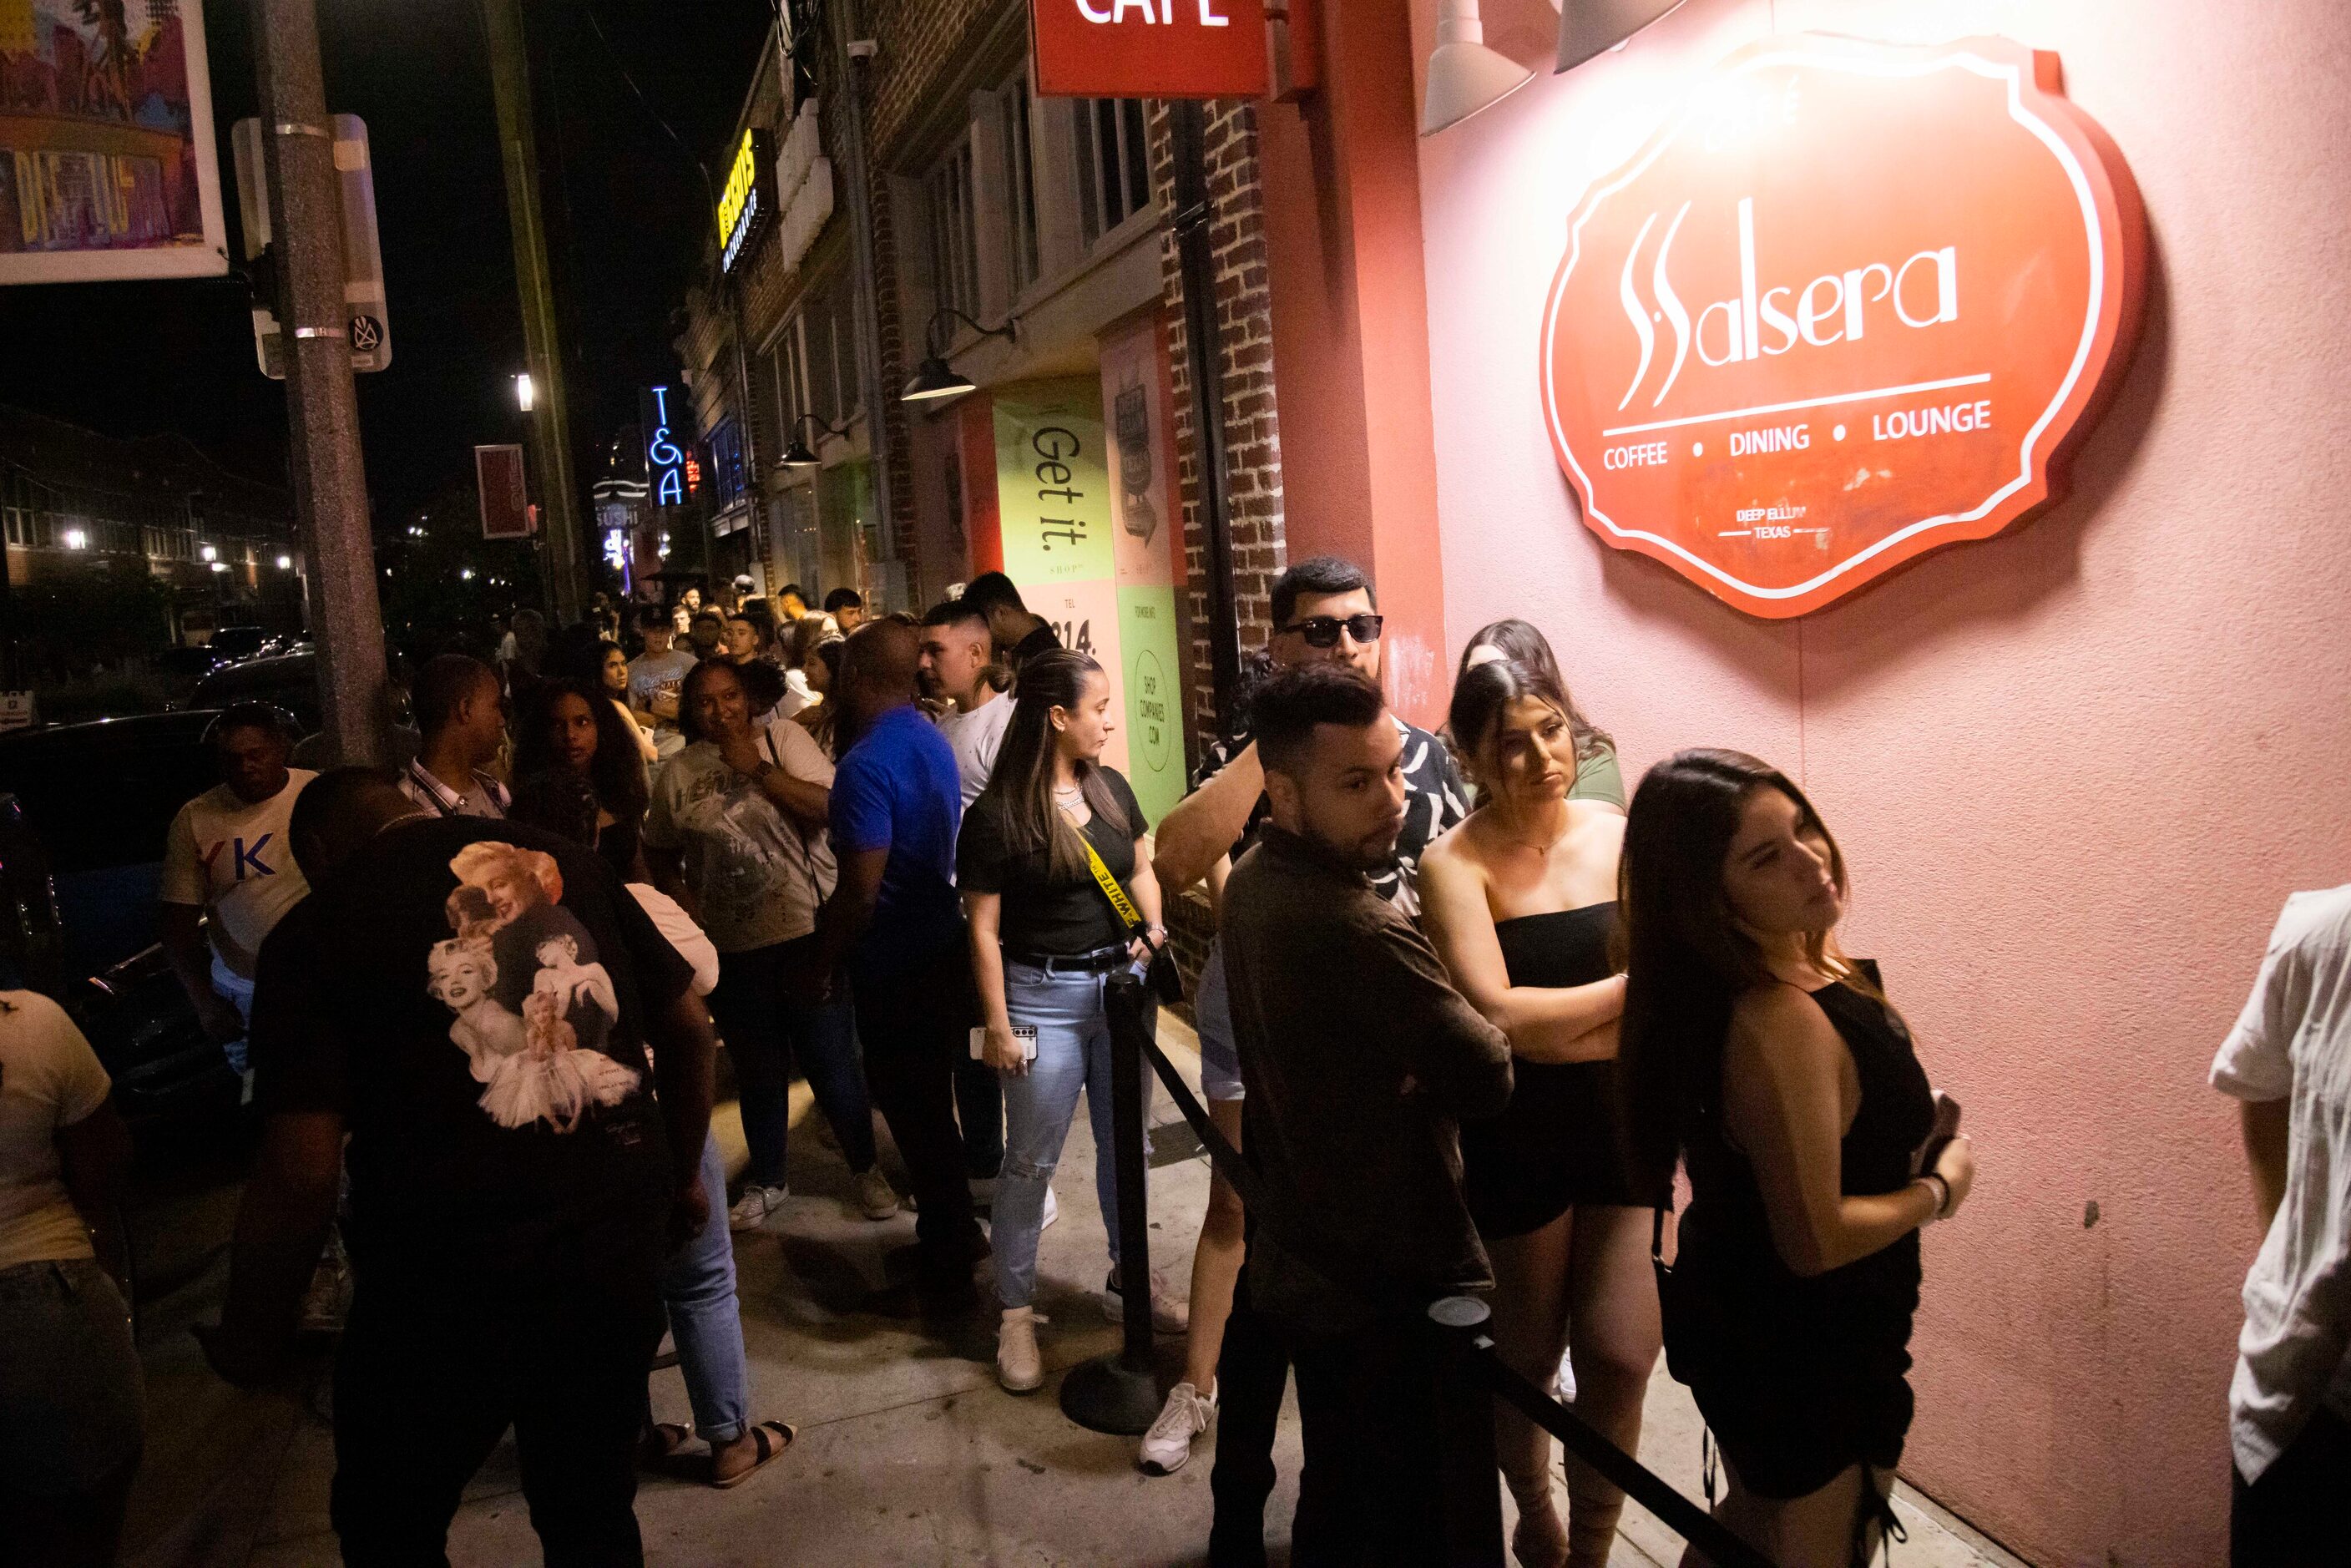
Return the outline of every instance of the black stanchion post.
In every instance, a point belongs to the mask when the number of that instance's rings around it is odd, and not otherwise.
[[[1435,1401],[1447,1563],[1470,1568],[1502,1568],[1504,1536],[1494,1437],[1493,1399],[1473,1360],[1489,1342],[1484,1337],[1490,1312],[1485,1302],[1468,1296],[1452,1296],[1430,1303],[1426,1313],[1438,1331],[1439,1357]]]
[[[1144,984],[1138,977],[1123,968],[1105,979],[1105,1006],[1112,1027],[1113,1118],[1119,1198],[1117,1217],[1124,1337],[1119,1353],[1094,1358],[1071,1368],[1061,1384],[1060,1401],[1064,1413],[1080,1426],[1108,1434],[1139,1436],[1148,1430],[1162,1404],[1154,1365],[1143,1106],[1142,1048],[1136,1038],[1144,1030]]]

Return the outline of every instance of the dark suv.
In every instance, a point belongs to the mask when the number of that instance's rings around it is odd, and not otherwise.
[[[219,781],[204,736],[214,712],[183,711],[60,726],[0,736],[0,967],[64,1004],[88,1036],[114,1081],[118,1103],[134,1123],[165,1117],[234,1115],[241,1089],[220,1048],[207,1038],[158,945],[158,889],[166,833],[180,806]]]

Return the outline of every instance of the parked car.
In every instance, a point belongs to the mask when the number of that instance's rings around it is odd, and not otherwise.
[[[192,1120],[235,1120],[242,1088],[219,1046],[208,1039],[158,945],[158,891],[166,832],[181,804],[218,782],[204,735],[215,713],[194,710],[58,726],[0,736],[0,967],[64,1004],[89,1039],[114,1082],[118,1102],[135,1127]]]
[[[266,701],[289,713],[306,734],[321,727],[316,648],[307,643],[298,643],[287,651],[263,654],[218,668],[198,682],[188,702],[190,709],[216,709],[248,701]]]
[[[237,625],[219,628],[214,632],[205,646],[222,662],[232,662],[250,658],[265,653],[276,639],[266,629],[257,625]]]

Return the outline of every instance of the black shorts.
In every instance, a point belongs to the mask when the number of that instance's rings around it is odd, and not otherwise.
[[[1818,1490],[1856,1463],[1891,1469],[1899,1460],[1915,1408],[1907,1349],[1916,1284],[1869,1277],[1876,1270],[1852,1266],[1813,1280],[1797,1280],[1755,1269],[1712,1275],[1690,1263],[1686,1232],[1684,1260],[1661,1285],[1666,1346],[1671,1374],[1686,1384],[1742,1488],[1762,1498],[1792,1499]]]

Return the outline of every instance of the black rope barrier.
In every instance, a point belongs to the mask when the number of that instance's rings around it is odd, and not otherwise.
[[[1104,999],[1114,1039],[1129,1049],[1113,1051],[1114,1117],[1120,1184],[1121,1268],[1125,1286],[1126,1345],[1118,1358],[1130,1373],[1148,1365],[1149,1314],[1144,1259],[1148,1229],[1142,1187],[1143,1134],[1139,1067],[1126,1070],[1135,1091],[1119,1093],[1121,1062],[1147,1061],[1196,1135],[1213,1167],[1238,1194],[1254,1222],[1281,1238],[1282,1245],[1330,1283],[1384,1311],[1408,1311],[1443,1337],[1448,1359],[1555,1437],[1573,1454],[1659,1519],[1719,1568],[1775,1568],[1767,1557],[1563,1405],[1501,1361],[1485,1330],[1486,1304],[1466,1296],[1408,1302],[1359,1276],[1348,1260],[1332,1255],[1282,1195],[1269,1189],[1220,1133],[1144,1022],[1144,983],[1138,974],[1122,970],[1108,977]],[[1493,1561],[1500,1561],[1499,1480],[1488,1476],[1489,1496],[1447,1505],[1492,1531]]]

